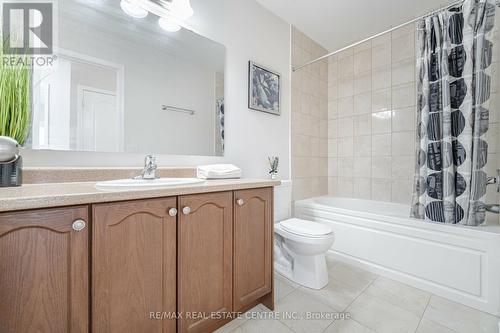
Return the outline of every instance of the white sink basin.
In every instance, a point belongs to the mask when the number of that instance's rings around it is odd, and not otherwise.
[[[157,188],[173,186],[185,185],[201,183],[206,180],[195,178],[157,178],[155,179],[123,179],[107,181],[101,181],[96,184],[96,188],[101,189],[127,189],[150,188]]]

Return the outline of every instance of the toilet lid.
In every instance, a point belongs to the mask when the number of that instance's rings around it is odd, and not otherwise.
[[[307,236],[322,236],[327,235],[332,233],[333,231],[331,227],[327,225],[315,222],[294,218],[280,222],[281,227],[285,230],[295,234]]]

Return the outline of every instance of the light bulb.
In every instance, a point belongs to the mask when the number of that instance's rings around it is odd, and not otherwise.
[[[178,18],[183,20],[193,16],[194,12],[190,4],[190,0],[172,0],[171,8],[172,14]]]
[[[128,15],[135,18],[144,18],[148,15],[148,11],[144,9],[135,3],[134,3],[130,0],[121,0],[120,5],[121,9]]]
[[[171,20],[164,18],[159,18],[158,22],[160,27],[165,30],[169,32],[175,32],[180,30],[181,28],[182,27]]]

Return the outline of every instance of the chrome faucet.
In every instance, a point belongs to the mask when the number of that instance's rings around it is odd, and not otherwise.
[[[496,185],[496,191],[499,192],[500,192],[500,169],[496,169],[497,175],[492,177],[487,177],[486,184],[487,185]]]
[[[500,193],[500,168],[496,170],[497,175],[492,177],[487,177],[486,184],[487,185],[496,185],[496,191]],[[484,204],[485,210],[488,212],[496,214],[500,214],[500,205],[498,204]]]
[[[498,204],[485,204],[485,209],[488,213],[489,212],[496,214],[499,214],[500,212],[500,205]]]
[[[144,162],[144,167],[139,176],[133,177],[136,179],[156,179],[156,168],[157,170],[156,157],[153,155],[146,155]]]

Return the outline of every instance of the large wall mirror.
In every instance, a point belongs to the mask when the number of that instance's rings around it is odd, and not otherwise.
[[[65,0],[58,2],[58,44],[56,50],[57,57],[53,67],[35,68],[32,81],[33,117],[28,146],[34,149],[143,153],[221,156],[224,151],[224,82],[225,50],[224,46],[186,29],[170,33],[159,26],[157,16],[151,15],[141,19],[131,18],[121,9],[119,0]]]

